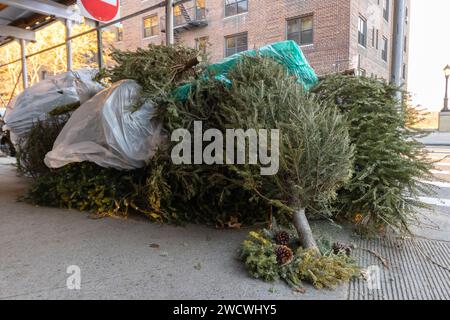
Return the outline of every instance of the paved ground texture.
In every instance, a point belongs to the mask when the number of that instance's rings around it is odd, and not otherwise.
[[[89,219],[87,214],[75,211],[38,207],[16,202],[17,195],[23,194],[27,181],[17,177],[10,160],[0,157],[0,299],[346,299],[348,286],[344,286],[333,291],[320,291],[308,286],[305,294],[296,294],[282,283],[272,284],[250,278],[237,258],[237,249],[249,230],[219,230],[202,226],[177,227],[156,225],[145,221],[107,218],[95,220]],[[67,269],[71,264],[81,268],[81,290],[68,290],[66,284],[68,276]],[[153,243],[161,246],[155,249]]]
[[[414,240],[410,239],[400,240],[377,239],[371,240],[359,241],[358,247],[371,249],[385,259],[388,267],[384,267],[377,257],[357,250],[357,256],[362,266],[377,266],[376,273],[379,278],[379,283],[373,282],[374,288],[370,288],[366,281],[360,280],[352,281],[348,297],[353,300],[437,300],[450,299],[450,272],[440,266],[450,266],[450,243],[438,241],[420,240]],[[432,258],[437,264],[432,263]]]
[[[423,143],[429,146],[450,146],[450,132],[437,132],[437,131],[429,134],[427,137],[420,139],[422,143]]]
[[[444,267],[450,264],[450,159],[443,160],[436,167],[436,176],[444,180],[434,182],[439,187],[436,197],[423,199],[436,207],[434,212],[424,212],[423,225],[413,228],[418,239],[356,239],[358,247],[373,250],[378,256],[363,250],[355,250],[361,266],[371,267],[378,276],[370,288],[362,278],[335,290],[317,290],[308,286],[305,294],[294,293],[283,283],[271,284],[250,278],[237,258],[237,249],[249,230],[218,230],[202,226],[173,227],[155,225],[144,220],[107,218],[94,220],[89,218],[88,214],[75,211],[30,206],[16,201],[18,195],[23,194],[27,181],[16,176],[11,160],[7,158],[0,158],[0,299],[450,299],[450,273]],[[81,271],[81,290],[68,290],[66,284],[68,276],[67,268],[72,265],[79,266]],[[350,235],[328,225],[316,225],[316,230],[323,230],[348,240]],[[443,147],[432,147],[433,157],[438,160],[450,154],[450,150]],[[388,264],[388,269],[384,266],[381,259]]]
[[[438,188],[435,197],[423,197],[422,200],[432,205],[434,210],[425,212],[421,216],[422,224],[413,227],[413,232],[417,236],[413,239],[381,239],[361,240],[357,241],[358,247],[365,248],[377,253],[387,264],[387,268],[380,258],[366,251],[356,250],[356,255],[362,267],[374,267],[375,276],[379,276],[379,281],[373,284],[374,291],[370,289],[367,282],[361,279],[352,280],[349,292],[349,299],[376,300],[390,299],[415,300],[431,300],[450,299],[450,170],[450,159],[446,158],[450,153],[450,147],[430,147],[431,157],[440,163],[436,163],[435,170],[436,181],[432,183]]]

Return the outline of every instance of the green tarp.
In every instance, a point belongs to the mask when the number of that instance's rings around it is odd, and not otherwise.
[[[227,77],[228,72],[241,60],[243,56],[256,56],[257,54],[263,57],[268,57],[272,58],[286,67],[290,75],[295,76],[302,85],[308,90],[317,83],[318,79],[314,71],[307,61],[303,53],[299,47],[294,41],[290,40],[287,41],[279,42],[269,45],[263,47],[258,50],[250,50],[238,53],[226,58],[221,62],[209,65],[205,71],[205,78],[209,75],[213,75],[215,79],[228,83],[231,82]],[[188,98],[192,84],[186,84],[176,89],[174,93],[177,100],[183,101]]]

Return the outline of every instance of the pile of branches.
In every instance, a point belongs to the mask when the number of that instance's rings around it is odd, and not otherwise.
[[[144,88],[145,95],[156,97],[161,120],[168,135],[181,127],[194,135],[194,121],[202,121],[203,130],[214,129],[224,132],[228,129],[269,129],[280,129],[278,168],[276,175],[261,175],[262,164],[217,164],[213,165],[173,164],[170,154],[176,143],[168,141],[146,167],[139,171],[126,173],[99,169],[98,173],[112,175],[111,180],[127,178],[131,185],[124,190],[104,179],[85,176],[91,173],[97,175],[96,170],[88,170],[79,164],[56,170],[51,170],[51,175],[41,176],[29,195],[32,200],[39,203],[86,209],[106,213],[128,212],[129,207],[157,221],[210,223],[220,226],[229,226],[268,220],[273,214],[286,221],[297,215],[301,216],[297,224],[311,240],[312,236],[305,215],[306,211],[313,215],[326,213],[331,202],[335,199],[337,188],[345,184],[351,174],[352,151],[345,121],[334,106],[320,102],[305,91],[297,79],[288,76],[286,68],[270,58],[246,57],[228,75],[231,84],[216,80],[213,75],[192,78],[196,71],[178,65],[193,66],[190,62],[196,56],[195,52],[185,49],[150,46],[146,51],[114,53],[117,65],[107,72],[112,81],[130,78],[137,80]],[[172,96],[172,89],[190,78],[193,85],[187,101],[179,101]],[[78,184],[56,183],[55,179],[67,182],[67,175],[77,177]],[[166,50],[182,51],[162,60]],[[50,197],[42,197],[38,194],[48,187]],[[268,144],[268,155],[277,151]],[[316,246],[314,241],[309,241],[304,247]],[[85,193],[97,195],[86,200]]]
[[[130,210],[144,214],[155,221],[177,223],[193,222],[213,224],[222,227],[267,221],[274,215],[283,222],[293,221],[300,232],[304,248],[317,247],[307,222],[307,216],[332,216],[335,212],[359,225],[379,232],[388,226],[404,231],[415,211],[425,205],[416,199],[418,193],[429,190],[419,181],[430,176],[431,165],[421,147],[414,139],[419,133],[407,128],[410,118],[405,110],[399,110],[395,96],[397,88],[373,79],[339,76],[326,77],[309,93],[293,78],[288,75],[285,67],[269,58],[245,57],[228,75],[229,82],[225,83],[215,78],[214,74],[199,76],[204,69],[200,62],[198,51],[181,47],[170,47],[151,45],[146,49],[140,49],[135,52],[114,51],[115,66],[103,72],[102,76],[113,82],[125,79],[135,79],[143,88],[144,98],[153,100],[158,109],[159,119],[168,135],[181,127],[194,135],[194,121],[202,121],[203,131],[214,129],[224,132],[228,129],[280,129],[278,172],[274,175],[261,175],[262,163],[255,164],[175,165],[172,161],[171,152],[178,142],[167,141],[145,168],[129,172],[100,168],[93,164],[74,164],[54,171],[43,167],[28,172],[37,178],[29,196],[30,201],[44,205],[55,205],[112,214],[126,213]],[[36,130],[45,131],[49,138],[38,142],[42,144],[34,157],[40,165],[46,153],[50,148],[60,127],[49,130],[38,124]],[[192,83],[188,99],[182,102],[174,97],[173,90],[186,82]],[[68,175],[79,181],[67,184]],[[41,197],[42,190],[48,190],[48,196]],[[203,142],[202,151],[210,143]],[[268,146],[268,154],[274,151]]]
[[[348,250],[321,250],[313,235],[308,221],[309,217],[344,217],[367,229],[381,232],[388,226],[401,231],[406,230],[417,209],[426,206],[418,200],[418,195],[429,190],[428,186],[420,181],[431,177],[431,165],[421,145],[414,138],[422,134],[407,127],[413,116],[395,99],[398,88],[373,79],[335,75],[324,78],[311,92],[306,92],[298,80],[289,75],[285,66],[271,59],[258,56],[244,57],[228,74],[226,83],[213,74],[205,74],[198,51],[186,48],[150,45],[147,49],[139,49],[135,52],[113,51],[115,66],[103,72],[101,76],[111,82],[127,79],[136,80],[143,88],[143,99],[150,99],[158,109],[157,121],[161,121],[168,138],[144,168],[128,171],[101,168],[91,163],[71,164],[59,169],[47,169],[43,160],[75,106],[65,106],[51,114],[47,120],[36,124],[19,151],[21,170],[35,178],[26,199],[32,203],[91,211],[100,214],[126,214],[131,211],[145,215],[154,221],[176,223],[204,223],[224,227],[235,227],[256,222],[268,222],[274,217],[284,225],[294,226],[295,230],[265,230],[251,233],[242,246],[241,257],[251,275],[269,281],[283,279],[297,290],[302,290],[301,281],[308,281],[318,288],[333,287],[359,274]],[[258,148],[265,142],[266,154],[273,163],[261,163],[261,152],[255,164],[251,162],[248,148],[242,165],[238,162],[236,140],[232,144],[236,148],[231,163],[218,156],[226,154],[226,142],[213,137],[208,141],[202,137],[199,148],[203,155],[208,151],[214,163],[195,163],[195,148],[180,149],[181,139],[188,139],[187,145],[193,146],[197,122],[201,122],[202,133],[211,128],[223,134],[229,129],[240,130],[245,134],[267,130],[263,139],[257,134]],[[187,100],[176,99],[175,89],[188,82],[190,90]],[[171,141],[171,134],[180,129],[188,133]],[[270,164],[275,166],[275,174],[261,174]],[[180,158],[192,160],[179,164],[174,164],[174,154]]]
[[[20,138],[16,147],[17,150],[16,155],[18,171],[22,174],[32,177],[36,179],[42,175],[47,173],[51,170],[45,165],[44,160],[46,154],[52,150],[55,141],[70,116],[69,114],[52,115],[48,114],[45,120],[38,120],[24,137]]]
[[[79,105],[70,105],[57,108],[50,113],[45,121],[39,121],[21,143],[21,150],[18,160],[20,170],[34,178],[34,182],[25,199],[35,204],[87,210],[101,214],[126,214],[130,208],[135,211],[143,212],[156,220],[176,222],[182,220],[175,217],[162,217],[146,210],[150,201],[157,208],[159,199],[154,197],[160,192],[155,188],[150,191],[146,186],[150,185],[158,181],[157,175],[160,167],[157,163],[147,168],[128,172],[102,168],[92,163],[75,163],[59,169],[50,169],[46,167],[43,161],[47,152],[51,150],[54,142],[70,115]],[[103,71],[96,76],[96,81],[114,82],[125,79],[135,79],[143,88],[143,99],[151,99],[157,101],[160,105],[164,105],[166,100],[170,98],[172,90],[195,76],[202,69],[198,65],[201,60],[199,51],[179,46],[175,47],[152,45],[145,49],[139,49],[135,52],[114,50],[112,56],[115,62],[113,67]],[[160,197],[167,197],[161,193]]]
[[[126,79],[135,80],[143,89],[143,99],[150,99],[155,103],[159,103],[160,99],[164,99],[172,90],[197,76],[202,70],[200,63],[202,59],[201,53],[197,50],[181,46],[167,46],[151,44],[146,48],[139,48],[135,51],[122,51],[117,49],[113,49],[111,56],[114,62],[114,66],[99,73],[97,80],[103,80],[113,83]]]
[[[14,153],[17,160],[17,168],[20,173],[37,179],[42,175],[47,174],[51,170],[45,165],[44,161],[45,155],[52,150],[54,142],[74,111],[81,106],[79,102],[60,106],[55,108],[46,115],[45,119],[36,121],[29,132],[24,136],[20,138],[16,146],[17,152]]]
[[[254,165],[246,164],[239,165],[229,164],[201,165],[172,165],[169,157],[163,161],[165,177],[160,180],[171,189],[168,208],[180,207],[177,212],[195,212],[199,219],[230,220],[236,217],[245,222],[257,220],[267,221],[271,214],[277,214],[279,219],[290,219],[295,211],[308,211],[313,215],[324,214],[336,195],[335,190],[344,184],[351,174],[352,151],[345,121],[334,106],[319,102],[305,91],[296,79],[287,76],[286,68],[269,58],[253,57],[245,57],[228,75],[230,85],[214,79],[213,75],[195,82],[188,100],[184,102],[174,100],[165,107],[163,122],[167,131],[172,132],[179,128],[187,129],[194,136],[194,121],[202,121],[203,130],[214,129],[224,132],[229,128],[250,129],[280,129],[279,150],[279,171],[274,175],[261,176],[261,164]],[[174,143],[167,148],[172,151]]]

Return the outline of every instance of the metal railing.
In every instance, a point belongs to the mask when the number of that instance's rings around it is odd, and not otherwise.
[[[143,9],[113,21],[107,23],[101,24],[89,30],[76,35],[71,36],[66,39],[66,41],[61,43],[42,50],[40,51],[29,54],[26,55],[26,59],[40,54],[46,52],[53,50],[62,46],[65,46],[67,42],[93,32],[101,31],[102,30],[115,25],[119,23],[132,18],[137,17],[150,11],[153,11],[159,8],[165,7],[167,1],[163,1],[151,6]],[[0,65],[0,68],[22,61],[23,59],[19,58]],[[191,1],[192,0],[178,0],[174,3],[176,5]]]
[[[115,26],[119,23],[130,19],[137,18],[149,12],[154,11],[167,6],[168,0],[160,0],[160,2],[137,11],[110,22],[102,24],[98,24],[92,28],[74,35],[67,36],[65,40],[58,44],[52,45],[40,50],[28,53],[24,52],[23,57],[18,55],[14,56],[12,60],[0,62],[0,71],[4,68],[15,64],[22,63],[31,60],[29,59],[61,48],[62,47],[66,46],[66,54],[68,54],[67,45],[76,39],[79,39],[87,35],[94,33],[99,33],[105,29]],[[11,94],[2,94],[3,98],[2,105],[6,103],[7,104],[15,94],[17,89],[21,91],[18,86],[19,78],[18,76],[16,82],[11,84],[14,88]],[[175,0],[173,6],[181,5],[187,2],[191,2],[193,0]],[[23,71],[19,71],[19,75],[22,76]],[[98,51],[101,52],[101,46],[99,46]],[[100,64],[98,60],[93,62]],[[29,76],[27,75],[27,81]],[[50,21],[56,20],[54,19]]]

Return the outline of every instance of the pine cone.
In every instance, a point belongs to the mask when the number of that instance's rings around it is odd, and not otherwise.
[[[294,256],[292,251],[289,247],[282,245],[280,245],[275,248],[275,252],[277,259],[278,264],[280,265],[284,265],[288,264],[293,260],[293,256]]]
[[[290,241],[290,237],[288,233],[285,231],[278,231],[275,236],[275,240],[276,244],[280,245],[284,245],[284,246],[288,245]]]
[[[345,244],[338,242],[337,242],[333,244],[332,249],[334,254],[344,253],[348,256],[350,256],[352,252],[353,247],[354,246]]]

